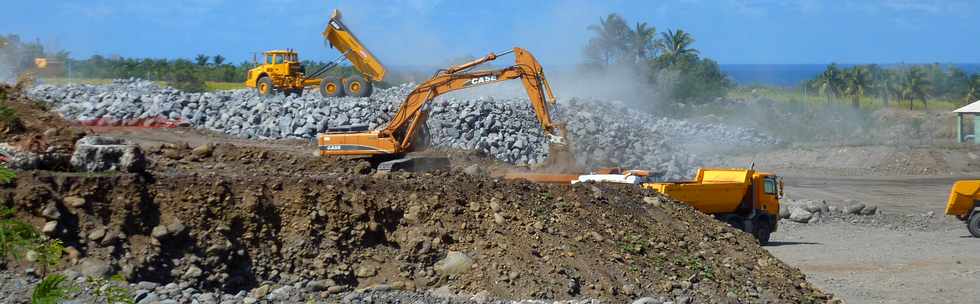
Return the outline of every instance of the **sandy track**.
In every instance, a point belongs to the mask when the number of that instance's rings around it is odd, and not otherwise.
[[[782,230],[773,236],[773,245],[765,248],[788,264],[798,267],[818,286],[844,299],[849,303],[980,303],[980,239],[971,238],[964,227],[951,227],[937,231],[898,231],[840,223],[827,223],[812,225],[784,225]]]

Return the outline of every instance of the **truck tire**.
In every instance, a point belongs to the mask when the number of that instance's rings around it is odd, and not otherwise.
[[[275,93],[275,88],[270,78],[265,75],[257,80],[256,85],[256,89],[259,95],[264,97],[269,96]]]
[[[771,236],[772,230],[770,226],[767,222],[762,220],[759,220],[754,223],[755,227],[755,231],[753,234],[758,241],[760,245],[764,246],[768,244]]]
[[[322,78],[320,86],[320,92],[323,97],[341,97],[345,96],[344,86],[338,77],[328,77],[330,76]]]
[[[968,224],[968,229],[972,236],[979,238],[980,238],[980,212],[974,212],[970,217],[967,222]]]
[[[367,97],[371,95],[373,91],[373,86],[371,82],[366,80],[363,76],[357,75],[349,77],[346,81],[345,91],[351,96],[356,97]]]

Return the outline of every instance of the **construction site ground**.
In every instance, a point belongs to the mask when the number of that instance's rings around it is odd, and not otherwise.
[[[191,266],[205,269],[197,287],[233,291],[240,286],[258,290],[272,278],[288,283],[303,276],[330,276],[333,284],[357,288],[384,285],[412,291],[451,285],[453,293],[489,295],[505,299],[594,297],[622,302],[653,293],[679,298],[690,296],[710,302],[730,302],[734,298],[773,302],[804,302],[830,298],[809,286],[798,267],[815,286],[851,303],[972,302],[978,298],[976,286],[980,285],[980,242],[968,236],[964,225],[941,215],[951,181],[963,177],[980,177],[980,170],[973,164],[979,149],[964,145],[895,148],[889,146],[793,148],[734,156],[718,163],[747,164],[785,176],[787,197],[831,201],[856,200],[879,207],[880,214],[867,221],[828,220],[810,224],[782,223],[770,246],[759,248],[753,239],[690,209],[662,198],[648,205],[638,188],[612,186],[563,188],[519,182],[496,182],[492,179],[460,173],[371,175],[359,161],[315,157],[316,145],[300,140],[254,141],[189,128],[70,127],[36,109],[20,108],[27,131],[4,139],[15,142],[50,132],[50,142],[70,142],[79,132],[125,138],[141,145],[150,159],[149,176],[30,171],[19,173],[16,186],[5,191],[31,213],[21,215],[39,228],[47,221],[37,214],[51,198],[82,196],[88,204],[83,210],[66,209],[69,243],[93,258],[109,259],[125,249],[127,257],[114,267],[139,280],[167,281],[188,276]],[[450,251],[466,252],[478,262],[466,274],[440,275],[432,265]],[[477,164],[494,167],[494,162],[454,151],[454,168]],[[157,227],[178,225],[191,231],[181,236],[150,237]],[[100,228],[106,236],[94,242],[85,239]],[[205,144],[213,145],[207,156],[192,149]],[[769,261],[768,252],[782,261]]]
[[[980,240],[971,237],[963,222],[943,215],[946,200],[954,180],[980,178],[977,158],[980,148],[970,145],[947,144],[926,146],[832,146],[782,149],[736,156],[725,160],[726,164],[755,163],[757,168],[777,173],[784,177],[786,198],[806,200],[823,200],[839,206],[850,200],[878,206],[881,215],[875,219],[852,223],[846,220],[833,220],[811,224],[798,224],[783,220],[780,232],[773,234],[773,243],[767,249],[782,260],[801,269],[815,284],[846,299],[850,303],[971,303],[980,299],[976,286],[980,286]]]
[[[879,207],[883,216],[874,223],[852,223],[844,221],[830,221],[813,224],[798,224],[784,221],[779,231],[773,235],[773,244],[764,248],[790,265],[799,268],[818,286],[845,299],[849,303],[967,303],[980,298],[976,286],[980,285],[980,241],[970,237],[963,223],[941,215],[950,186],[957,179],[980,178],[980,171],[950,170],[938,171],[924,168],[973,168],[960,162],[980,153],[980,148],[962,146],[902,148],[878,146],[825,148],[829,151],[847,150],[846,154],[862,160],[840,157],[830,160],[803,159],[788,155],[807,155],[808,152],[791,149],[737,156],[731,159],[753,159],[759,169],[778,173],[784,176],[787,198],[822,200],[834,203],[854,200]],[[105,128],[92,130],[97,133],[127,138],[146,145],[187,142],[192,145],[213,142],[259,147],[300,156],[310,156],[314,145],[301,141],[253,141],[231,138],[206,131],[183,129]],[[901,156],[917,159],[907,161],[905,166],[888,167],[868,160],[892,161]],[[916,225],[907,225],[904,218],[915,218]],[[910,175],[910,170],[929,173]],[[922,155],[944,155],[944,157],[926,157]],[[454,166],[465,166],[457,161]]]
[[[52,168],[18,171],[16,181],[0,190],[17,211],[14,216],[57,237],[73,250],[58,268],[87,273],[117,272],[131,282],[160,282],[161,286],[140,291],[143,296],[164,296],[188,303],[204,290],[249,297],[283,302],[336,302],[359,289],[397,290],[502,299],[600,299],[615,304],[649,296],[682,302],[825,302],[833,297],[812,286],[798,270],[772,257],[755,239],[678,202],[627,185],[581,185],[572,187],[503,180],[478,172],[451,171],[375,174],[364,161],[318,157],[311,142],[289,140],[250,141],[188,128],[71,127],[48,115],[44,107],[23,107],[17,112],[25,126],[4,136],[10,142],[34,137],[70,151],[72,142],[58,136],[105,135],[139,143],[149,162],[144,173],[81,173]],[[19,284],[29,265],[12,263],[3,275],[12,278],[0,286],[0,302],[21,303],[30,290]],[[495,166],[494,162],[462,152],[450,152],[456,167],[478,164]],[[169,282],[185,292],[167,295]],[[31,103],[14,95],[12,103]],[[289,292],[291,286],[313,294]]]

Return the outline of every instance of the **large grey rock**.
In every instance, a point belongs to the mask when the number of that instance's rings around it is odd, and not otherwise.
[[[874,215],[877,211],[877,206],[873,205],[869,206],[865,206],[860,212],[861,215]]]
[[[125,140],[108,137],[98,136],[87,136],[77,141],[75,145],[75,151],[72,155],[70,163],[77,170],[87,172],[115,171],[128,172],[142,172],[145,168],[146,162],[142,151],[139,146],[131,142]]]
[[[93,277],[97,278],[109,276],[112,270],[110,264],[102,260],[94,258],[84,258],[79,266],[79,272],[88,277]]]
[[[810,212],[802,208],[793,208],[790,215],[789,219],[795,222],[804,223],[808,223],[813,217],[813,213]]]
[[[865,208],[865,204],[857,202],[854,202],[844,207],[844,212],[847,214],[860,214],[863,209]]]

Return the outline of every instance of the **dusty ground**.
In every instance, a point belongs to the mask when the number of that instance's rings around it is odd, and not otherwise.
[[[783,221],[779,231],[773,235],[773,245],[766,248],[782,260],[801,269],[817,285],[846,299],[848,303],[976,303],[980,297],[980,255],[980,240],[970,237],[963,223],[942,215],[951,185],[955,180],[980,178],[979,148],[971,145],[944,144],[931,146],[864,146],[789,148],[737,156],[725,160],[732,164],[755,162],[758,169],[774,172],[784,177],[787,198],[824,200],[839,205],[845,200],[854,200],[878,206],[883,215],[853,223],[846,221],[812,224],[796,224]],[[929,212],[934,212],[934,217],[924,217]]]
[[[980,297],[980,258],[980,240],[970,237],[963,224],[944,226],[934,231],[902,231],[837,222],[825,224],[800,225],[783,225],[781,231],[773,235],[773,245],[766,247],[769,251],[784,261],[801,269],[815,284],[846,299],[848,303],[976,303]]]

